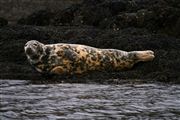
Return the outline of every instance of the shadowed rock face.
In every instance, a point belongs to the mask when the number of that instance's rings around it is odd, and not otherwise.
[[[26,18],[19,19],[19,25],[0,27],[0,79],[41,79],[45,80],[50,79],[71,82],[88,82],[113,83],[121,83],[121,79],[143,79],[147,79],[150,81],[156,81],[180,83],[180,67],[179,63],[180,59],[180,36],[179,32],[180,24],[179,8],[180,4],[179,0],[133,0],[135,1],[125,0],[85,0],[81,4],[73,5],[66,9],[60,11],[52,12],[48,10],[37,11]],[[98,72],[86,74],[77,79],[78,76],[72,77],[74,80],[61,76],[53,76],[51,77],[43,75],[43,76],[31,68],[26,58],[24,51],[24,46],[26,42],[33,39],[34,39],[46,44],[61,43],[59,42],[83,44],[100,48],[113,48],[127,51],[142,50],[154,50],[156,58],[152,62],[144,63],[140,63],[134,66],[133,70],[114,72]],[[35,25],[40,25],[39,27]]]
[[[17,0],[0,0],[0,17],[6,18],[7,19],[9,24],[13,25],[17,23],[17,20],[24,16],[28,16],[29,15],[33,12],[45,9],[49,9],[49,11],[55,11],[64,9],[72,5],[73,4],[77,4],[81,2],[83,0]]]
[[[40,25],[40,26],[47,25],[53,25],[57,26],[62,25],[89,25],[105,29],[110,29],[117,30],[130,27],[146,28],[154,32],[161,32],[172,35],[179,36],[179,27],[174,26],[179,26],[180,12],[180,8],[179,10],[180,3],[176,1],[168,0],[133,0],[135,1],[127,0],[100,0],[96,1],[92,0],[84,0],[81,4],[73,5],[66,9],[54,12],[50,12],[49,10],[43,10],[36,12],[32,14],[26,18],[23,18],[18,21],[19,24]]]
[[[0,17],[0,27],[5,26],[9,23],[8,22],[6,19]]]
[[[37,25],[42,26],[49,25],[51,18],[53,15],[53,13],[49,11],[43,10],[41,10],[32,14],[26,18],[23,18],[18,21],[18,24],[24,24],[33,25]]]

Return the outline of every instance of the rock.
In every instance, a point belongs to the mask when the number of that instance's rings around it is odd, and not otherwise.
[[[34,13],[25,18],[20,19],[18,23],[22,24],[35,25],[41,25],[39,26],[50,25],[61,26],[65,25],[80,26],[85,25],[94,26],[99,28],[103,28],[116,30],[125,28],[129,27],[146,28],[154,32],[163,32],[171,35],[172,34],[177,35],[178,33],[174,30],[176,24],[178,24],[178,20],[180,16],[180,9],[178,6],[179,2],[168,0],[132,0],[134,1],[128,0],[85,0],[80,4],[76,4],[66,9],[53,12],[50,12],[50,10],[42,10]]]
[[[116,81],[118,80],[121,81],[121,79],[134,79],[145,80],[149,82],[155,81],[176,83],[180,83],[179,79],[180,77],[179,71],[180,71],[179,63],[180,45],[180,39],[161,34],[153,33],[146,29],[142,28],[125,28],[116,32],[111,29],[106,30],[98,29],[93,27],[85,26],[81,26],[71,27],[73,26],[59,27],[47,26],[43,27],[31,26],[7,26],[0,29],[1,50],[0,63],[1,70],[0,71],[0,79],[23,79],[40,80],[58,80],[68,82],[90,82],[107,83],[111,79],[115,79],[114,83],[121,83]],[[50,76],[43,76],[31,68],[26,59],[23,48],[25,43],[31,39],[35,39],[46,44],[50,44],[62,42],[65,43],[70,43],[83,44],[101,48],[111,48],[125,50],[127,51],[151,49],[151,50],[155,51],[155,58],[152,62],[144,63],[140,63],[136,65],[133,69],[127,71],[97,72],[89,73],[85,75],[80,77],[76,76]]]
[[[0,43],[1,47],[0,66],[2,68],[0,71],[0,79],[4,78],[9,79],[40,79],[67,80],[67,82],[81,82],[87,81],[103,82],[105,79],[104,83],[115,81],[123,79],[148,79],[149,82],[156,81],[178,83],[180,83],[180,75],[179,73],[180,69],[179,65],[180,45],[180,2],[177,0],[85,0],[80,4],[73,5],[66,9],[57,11],[43,10],[35,12],[25,18],[19,20],[19,25],[0,27]],[[129,51],[150,49],[155,51],[155,59],[151,62],[137,64],[132,70],[126,71],[99,72],[91,73],[80,77],[76,76],[74,81],[74,77],[54,76],[51,78],[44,77],[32,70],[27,62],[23,49],[24,44],[31,39],[35,39],[46,44],[59,43],[59,42],[70,43],[83,44],[101,48],[108,48],[119,49]],[[27,24],[31,26],[26,26]]]
[[[6,19],[0,17],[0,27],[5,26],[9,23],[8,22]]]
[[[35,12],[25,18],[22,18],[18,20],[18,24],[29,25],[30,25],[45,26],[50,24],[51,22],[51,18],[55,15],[53,13],[48,10],[41,10],[37,12]]]
[[[57,26],[62,25],[73,25],[75,14],[75,13],[78,9],[79,6],[77,5],[72,5],[71,7],[63,10],[58,11],[54,13],[54,17],[51,18],[52,22],[50,24]]]
[[[112,28],[113,30],[117,30],[129,27],[131,26],[132,27],[136,27],[137,25],[137,20],[136,15],[137,17],[136,13],[124,13],[120,14],[109,19],[104,19],[100,24],[100,28]]]
[[[94,7],[88,7],[90,8],[86,8],[88,9],[84,11],[83,9],[81,14],[83,17],[83,23],[87,25],[98,26],[100,21],[104,19],[109,17],[110,15],[111,17],[111,14],[108,8],[106,8],[100,7],[102,8]]]

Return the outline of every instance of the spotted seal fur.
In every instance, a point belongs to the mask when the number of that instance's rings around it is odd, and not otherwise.
[[[56,74],[70,74],[68,75],[77,74],[81,74],[90,71],[99,70],[97,71],[106,70],[122,70],[132,68],[134,64],[139,62],[142,61],[150,61],[154,59],[154,52],[150,50],[142,51],[134,51],[128,52],[120,50],[114,49],[103,49],[77,44],[67,44],[63,43],[53,44],[49,44],[45,45],[35,40],[30,40],[32,41],[28,41],[25,45],[24,48],[27,58],[30,63],[35,69],[41,73]]]

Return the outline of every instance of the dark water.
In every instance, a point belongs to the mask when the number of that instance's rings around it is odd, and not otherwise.
[[[11,119],[24,120],[31,120],[29,119],[38,120],[74,119],[80,120],[81,119],[97,119],[101,120],[112,119],[129,119],[133,120],[140,119],[146,120],[153,119],[175,120],[180,119],[180,85],[154,84],[138,84],[134,85],[130,84],[118,85],[109,85],[87,84],[33,84],[29,81],[7,80],[0,80],[0,119],[5,120]]]

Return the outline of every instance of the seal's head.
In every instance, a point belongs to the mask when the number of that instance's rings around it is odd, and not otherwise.
[[[30,40],[32,41],[28,41],[25,45],[24,48],[27,58],[31,61],[29,62],[34,62],[34,63],[38,61],[39,59],[40,61],[40,59],[45,53],[45,47],[46,49],[45,45],[35,40]]]

